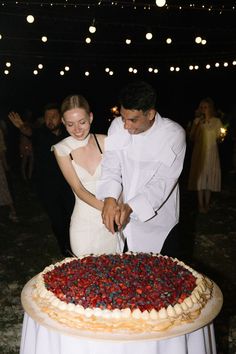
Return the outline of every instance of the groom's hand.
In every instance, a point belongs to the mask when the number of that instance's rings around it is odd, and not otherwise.
[[[115,223],[119,229],[119,224],[117,224],[115,220],[117,215],[119,214],[119,207],[115,198],[108,197],[110,198],[105,198],[102,213],[102,217],[103,223],[109,231],[113,233],[113,235],[116,231],[115,228],[116,230]]]
[[[130,215],[132,212],[132,210],[130,206],[126,203],[122,203],[120,204],[119,205],[119,213],[116,214],[115,221],[118,226],[118,228],[119,230],[128,223],[130,219]]]

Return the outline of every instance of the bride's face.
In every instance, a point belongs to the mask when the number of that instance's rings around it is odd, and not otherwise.
[[[78,140],[84,140],[87,136],[89,133],[91,124],[93,117],[92,113],[88,114],[83,108],[76,108],[69,110],[64,113],[63,116],[62,120],[69,134],[73,137]]]

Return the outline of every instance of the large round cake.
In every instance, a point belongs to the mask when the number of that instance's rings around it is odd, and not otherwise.
[[[122,254],[100,255],[91,255],[78,258],[67,258],[61,262],[48,266],[37,276],[35,289],[33,295],[34,299],[41,309],[54,319],[71,327],[95,331],[123,331],[135,333],[160,331],[198,318],[202,309],[211,297],[213,284],[209,279],[194,270],[179,260],[157,254],[137,253],[128,253]]]

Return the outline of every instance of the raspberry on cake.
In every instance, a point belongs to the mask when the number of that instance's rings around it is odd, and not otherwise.
[[[200,315],[201,310],[212,296],[213,283],[209,279],[178,260],[158,254],[136,253],[128,252],[124,254],[96,255],[90,255],[78,258],[67,258],[61,262],[47,267],[37,276],[34,294],[34,299],[41,309],[54,319],[69,326],[86,330],[107,331],[126,331],[134,333],[145,332],[154,332],[164,330],[172,326],[192,321]]]

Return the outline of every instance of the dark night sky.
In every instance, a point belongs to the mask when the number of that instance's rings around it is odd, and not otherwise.
[[[0,33],[3,37],[0,41],[0,88],[1,118],[6,116],[7,111],[12,110],[24,111],[28,107],[32,109],[35,115],[39,115],[43,105],[50,101],[60,101],[69,93],[81,93],[88,99],[95,114],[95,129],[106,131],[110,108],[115,105],[120,88],[129,81],[137,78],[147,80],[156,87],[158,94],[158,109],[161,114],[178,121],[184,125],[193,117],[193,113],[200,99],[206,96],[211,96],[219,108],[226,112],[230,111],[235,102],[236,67],[231,64],[236,58],[236,40],[235,1],[195,1],[195,7],[191,9],[189,1],[167,1],[168,8],[157,8],[154,1],[143,2],[137,1],[116,1],[113,7],[110,1],[101,1],[101,6],[98,6],[99,1],[40,1],[19,1],[18,5],[13,1],[7,1],[4,6],[0,6]],[[94,18],[97,29],[95,35],[91,35],[93,42],[89,45],[85,44],[84,39],[89,34],[88,28]],[[197,34],[208,40],[206,46],[196,45],[193,40]],[[40,62],[45,66],[38,76],[34,76],[32,72]],[[6,60],[12,63],[9,75],[3,75]],[[204,66],[209,62],[213,66],[217,60],[221,66],[207,71]],[[26,14],[34,14],[35,22],[31,25],[26,22]],[[59,76],[59,72],[67,64],[71,68],[63,77]],[[153,32],[153,38],[150,42],[144,38],[147,29]],[[149,66],[158,67],[159,73],[155,75],[147,70]],[[200,68],[196,71],[188,71],[189,64],[198,64]],[[172,65],[181,67],[180,72],[170,72],[168,68]],[[138,71],[136,75],[128,73],[129,66],[137,67]],[[107,66],[114,70],[114,76],[109,76],[104,72]],[[126,37],[132,38],[132,45],[128,46],[123,43]],[[48,35],[48,42],[44,45],[40,40],[42,35]],[[167,46],[165,42],[167,37],[172,37],[173,45]],[[84,76],[84,70],[89,70],[91,74],[88,78]],[[229,67],[222,67],[225,61],[229,61]]]

